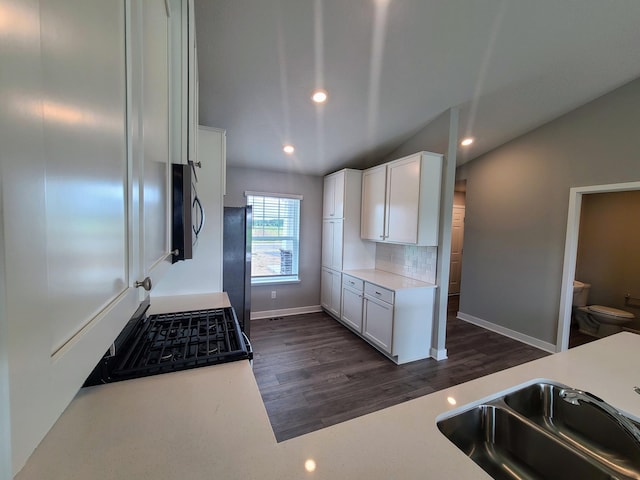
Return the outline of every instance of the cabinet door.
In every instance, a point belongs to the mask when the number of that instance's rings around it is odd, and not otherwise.
[[[337,317],[335,318],[340,318],[341,314],[341,273],[333,271],[332,274],[331,294],[331,298],[330,311]]]
[[[133,67],[141,67],[140,78],[141,86],[139,111],[142,116],[142,128],[139,133],[141,149],[138,153],[137,158],[141,175],[139,192],[142,218],[140,219],[142,243],[140,273],[135,280],[141,280],[145,277],[150,277],[153,284],[157,283],[160,275],[169,266],[170,236],[168,227],[169,221],[169,138],[170,131],[169,112],[169,29],[167,12],[164,0],[146,0],[140,4],[142,8],[141,41],[142,63]],[[140,289],[142,297],[147,294]]]
[[[343,171],[325,177],[324,182],[323,207],[323,218],[328,219],[343,218],[344,214],[344,191],[345,173]]]
[[[361,238],[376,241],[382,241],[385,237],[385,205],[386,197],[385,193],[386,189],[386,164],[363,171],[362,180],[362,198],[361,231]]]
[[[385,351],[391,353],[393,325],[393,306],[384,302],[377,302],[365,296],[364,301],[364,326],[363,335],[373,343],[377,345]]]
[[[323,268],[321,272],[321,306],[329,310],[331,305],[332,285],[333,279],[332,273],[330,270]]]
[[[333,218],[335,215],[335,192],[336,180],[335,176],[331,175],[324,178],[323,203],[323,218]]]
[[[337,272],[323,267],[321,277],[321,304],[325,309],[338,318],[340,318],[341,278],[341,274]]]
[[[418,220],[420,193],[420,155],[416,155],[409,158],[389,163],[387,167],[387,210],[385,223],[386,227],[386,241],[401,243],[415,244],[418,240]]]
[[[342,244],[343,238],[343,220],[324,220],[323,225],[322,250],[322,266],[338,270],[342,270],[343,252]]]
[[[349,288],[342,288],[342,311],[341,318],[343,322],[349,325],[358,332],[362,332],[363,308],[363,297],[362,293]]]
[[[333,257],[333,249],[334,223],[329,220],[323,221],[322,238],[322,266],[330,268],[332,267]]]

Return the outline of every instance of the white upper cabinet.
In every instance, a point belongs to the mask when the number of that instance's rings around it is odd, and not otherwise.
[[[323,217],[325,219],[338,219],[344,217],[345,183],[346,170],[343,170],[327,176],[324,178]]]
[[[363,171],[361,238],[380,242],[432,246],[438,244],[439,211],[441,184],[442,155],[424,152],[419,153]]]
[[[170,98],[170,117],[172,124],[171,138],[172,142],[171,151],[172,162],[185,164],[189,161],[198,162],[198,142],[197,138],[198,124],[198,100],[199,94],[197,52],[195,29],[194,8],[194,0],[167,0],[171,14],[169,21],[170,25],[170,52],[169,61],[171,89]]]
[[[361,226],[361,238],[374,241],[383,241],[385,237],[384,221],[385,217],[386,189],[386,165],[381,165],[364,171],[362,175],[362,203]]]
[[[170,196],[169,192],[171,155],[170,95],[170,30],[168,13],[164,0],[147,0],[131,5],[140,7],[140,20],[133,23],[132,50],[143,57],[139,64],[131,57],[129,65],[133,88],[130,97],[132,103],[130,125],[135,124],[132,128],[132,162],[134,172],[140,173],[138,195],[140,220],[135,224],[140,225],[141,248],[133,274],[135,280],[141,281],[148,276],[154,286],[170,265],[169,253],[171,249],[171,240],[169,228]],[[141,300],[148,294],[143,289],[139,289]],[[136,125],[143,125],[139,131]]]

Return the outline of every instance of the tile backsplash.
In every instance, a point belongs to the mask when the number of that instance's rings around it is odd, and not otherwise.
[[[437,247],[424,247],[377,243],[376,250],[375,268],[381,270],[426,282],[435,283],[436,275],[437,253]]]

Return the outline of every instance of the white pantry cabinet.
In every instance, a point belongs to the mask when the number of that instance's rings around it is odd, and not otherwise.
[[[361,238],[378,242],[383,242],[429,246],[436,246],[438,242],[439,209],[441,185],[442,155],[428,152],[421,152],[363,171]]]
[[[340,274],[343,269],[368,268],[373,268],[375,264],[375,244],[364,241],[360,238],[360,227],[362,174],[360,170],[344,169],[325,177],[323,197],[323,212],[322,253],[321,257],[323,269],[330,269]],[[338,286],[338,303],[332,308],[325,308],[330,313],[340,320],[340,292],[341,286]],[[326,280],[321,283],[321,298],[328,299],[333,295],[326,290],[331,284]],[[324,307],[331,302],[321,302]],[[327,276],[323,272],[323,278]]]
[[[325,310],[336,318],[340,318],[341,302],[341,273],[338,271],[322,267],[321,276],[321,305]]]
[[[4,241],[0,246],[5,263],[0,282],[6,292],[2,313],[6,325],[9,405],[11,428],[10,446],[0,441],[2,459],[10,449],[12,474],[17,472],[80,388],[85,379],[147,293],[134,285],[148,276],[156,280],[168,266],[169,170],[171,146],[169,56],[170,35],[169,14],[165,0],[83,1],[81,9],[73,0],[19,1],[6,10],[8,23],[29,17],[29,35],[18,29],[8,29],[2,44],[9,52],[0,82],[2,91],[23,92],[4,105],[9,97],[0,97],[1,142],[6,157],[0,165],[2,182],[0,211]],[[66,42],[71,37],[82,42]]]

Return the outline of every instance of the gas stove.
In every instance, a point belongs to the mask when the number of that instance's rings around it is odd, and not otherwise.
[[[85,386],[118,381],[227,362],[253,358],[248,340],[241,330],[233,308],[224,308],[160,314],[147,316],[144,312],[133,317],[86,381]]]

